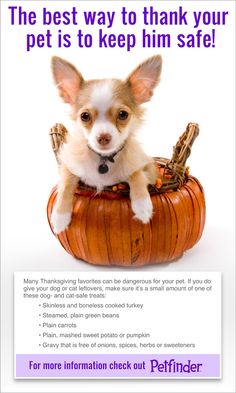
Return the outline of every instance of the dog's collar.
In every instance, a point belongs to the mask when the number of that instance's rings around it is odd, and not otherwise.
[[[99,156],[100,158],[100,163],[98,167],[98,171],[100,174],[104,174],[108,172],[109,171],[109,167],[107,164],[107,162],[113,163],[115,162],[114,157],[124,148],[125,144],[125,143],[121,145],[119,149],[110,155],[104,155],[95,151],[89,144],[87,145],[89,149]]]

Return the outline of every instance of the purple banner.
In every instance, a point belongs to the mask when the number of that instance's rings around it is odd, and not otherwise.
[[[16,357],[16,378],[220,378],[220,355],[191,355],[160,355],[154,354],[136,355],[112,354],[96,355],[89,354],[83,355],[78,355],[28,354],[18,354]]]

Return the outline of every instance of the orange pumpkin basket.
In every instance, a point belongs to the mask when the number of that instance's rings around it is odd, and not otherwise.
[[[198,124],[190,123],[183,134],[179,139],[173,150],[173,154],[170,160],[163,158],[155,158],[158,171],[162,177],[155,185],[148,185],[153,205],[154,213],[152,218],[148,225],[133,219],[129,196],[129,187],[127,183],[121,183],[104,189],[101,193],[96,194],[96,189],[79,182],[75,195],[72,220],[68,228],[56,236],[66,251],[75,257],[96,265],[138,266],[171,261],[177,259],[187,250],[193,247],[199,240],[204,229],[206,208],[203,188],[198,180],[194,177],[189,175],[189,168],[185,166],[186,161],[190,154],[192,145],[199,132]],[[57,123],[50,131],[52,147],[56,157],[61,144],[66,142],[67,131],[63,125]],[[50,220],[57,194],[57,187],[54,187],[49,197],[47,212],[49,224],[53,233],[53,228]]]

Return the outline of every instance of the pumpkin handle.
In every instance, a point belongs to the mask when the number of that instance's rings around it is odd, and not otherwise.
[[[170,170],[175,174],[175,178],[180,182],[180,185],[184,183],[186,173],[188,169],[185,165],[187,160],[191,153],[191,149],[194,142],[196,138],[199,134],[199,127],[197,123],[189,123],[186,128],[185,132],[180,136],[176,144],[173,148],[173,152],[172,157],[166,164],[166,168]]]
[[[58,155],[61,145],[67,142],[67,138],[69,134],[67,129],[62,124],[58,123],[56,123],[49,131],[50,140],[51,142],[51,146],[55,155],[58,165],[60,162]]]

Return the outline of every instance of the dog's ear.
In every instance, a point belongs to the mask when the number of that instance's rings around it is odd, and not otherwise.
[[[162,66],[162,59],[160,55],[156,55],[148,59],[144,62],[139,65],[130,75],[127,80],[133,98],[136,104],[141,104],[149,101],[153,94],[153,90],[158,83],[160,79],[161,70]]]
[[[52,70],[55,82],[59,90],[60,94],[64,101],[64,102],[68,103],[72,105],[75,103],[77,97],[81,86],[83,82],[83,77],[79,72],[73,65],[61,58],[53,55],[51,64],[52,66]]]

